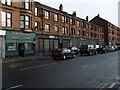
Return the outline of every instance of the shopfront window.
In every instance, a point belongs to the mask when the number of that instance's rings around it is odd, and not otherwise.
[[[25,50],[33,50],[33,43],[25,43]]]
[[[7,43],[6,46],[6,50],[9,52],[16,51],[16,43]]]

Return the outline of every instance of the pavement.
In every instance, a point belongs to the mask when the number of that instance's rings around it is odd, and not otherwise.
[[[37,55],[23,57],[19,57],[7,58],[0,60],[1,63],[8,63],[17,62],[21,62],[25,61],[25,62],[29,61],[40,60],[47,60],[53,57],[50,56],[52,55],[47,55],[39,54],[35,54]]]

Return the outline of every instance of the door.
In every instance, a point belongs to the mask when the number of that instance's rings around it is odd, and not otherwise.
[[[19,43],[18,46],[18,54],[20,57],[24,57],[24,51],[25,47],[24,49],[24,43]]]

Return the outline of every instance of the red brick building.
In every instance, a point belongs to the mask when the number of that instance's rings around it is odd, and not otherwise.
[[[2,7],[0,8],[2,13],[1,14],[2,20],[0,26],[1,30],[6,32],[5,36],[3,36],[5,44],[1,46],[4,47],[5,54],[4,57],[19,56],[23,56],[30,55],[35,53],[48,53],[58,47],[69,47],[74,46],[78,47],[82,44],[99,44],[103,45],[103,39],[104,35],[103,32],[103,28],[97,25],[93,24],[88,21],[88,17],[85,18],[87,19],[82,19],[78,17],[75,11],[74,10],[72,14],[65,12],[62,4],[60,4],[59,9],[59,10],[42,4],[38,2],[35,2],[31,0],[21,0],[14,2],[16,0],[0,0],[2,1],[0,3]],[[1,39],[1,34],[0,37]]]
[[[44,51],[47,52],[52,50],[56,48],[57,47],[68,47],[75,46],[79,47],[82,44],[99,44],[103,45],[103,31],[102,27],[98,26],[94,24],[89,23],[89,21],[84,19],[78,18],[75,11],[71,14],[68,13],[63,10],[63,5],[61,4],[60,3],[59,10],[56,9],[42,4],[38,2],[35,2],[35,19],[37,28],[35,32],[36,32],[36,51],[39,53]]]
[[[0,45],[4,39],[4,45],[2,45],[0,46],[4,49],[2,50],[0,50],[0,53],[5,54],[1,56],[3,57],[1,58],[10,57],[26,56],[28,55],[34,54],[34,49],[35,33],[33,32],[34,24],[33,26],[34,20],[33,16],[34,8],[33,10],[34,6],[34,2],[28,2],[31,0],[24,0],[26,1],[22,0],[23,1],[17,0],[1,0],[1,2],[0,3],[2,7],[0,7],[1,11],[1,22],[0,26],[1,30],[6,32],[5,35],[1,41],[0,39]],[[2,52],[3,51],[5,52]]]
[[[93,18],[90,22],[98,25],[102,27],[103,27],[104,33],[104,41],[106,45],[115,45],[115,44],[120,42],[120,29],[116,26],[108,21],[100,17],[100,15],[97,15],[97,16]]]

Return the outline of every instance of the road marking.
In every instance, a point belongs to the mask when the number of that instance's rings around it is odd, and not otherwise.
[[[21,85],[17,85],[7,88],[8,89],[3,89],[6,90],[15,89],[16,88],[24,86],[20,84]]]
[[[46,64],[38,66],[30,67],[19,69],[20,70],[25,70],[37,68],[48,66],[58,64],[56,63],[49,63],[51,64]]]
[[[83,65],[82,68],[84,68],[88,67],[88,65]]]

